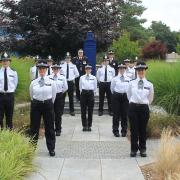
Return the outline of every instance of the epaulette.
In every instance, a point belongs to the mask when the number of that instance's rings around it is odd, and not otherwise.
[[[49,79],[54,80],[53,78],[49,77]]]
[[[65,76],[65,75],[61,73],[60,75]]]
[[[137,78],[130,80],[131,81],[137,80],[135,79]]]

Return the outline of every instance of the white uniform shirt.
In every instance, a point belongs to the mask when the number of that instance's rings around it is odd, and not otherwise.
[[[123,82],[121,79],[122,75],[120,74],[119,74],[115,77],[112,79],[111,84],[111,89],[112,95],[114,92],[121,93],[127,93],[128,88],[130,79],[125,75],[125,72],[123,76],[124,78]]]
[[[17,87],[18,81],[18,77],[17,72],[13,70],[9,67],[7,67],[7,74],[8,86],[8,90],[6,91],[4,91],[4,74],[5,68],[3,67],[1,67],[0,72],[0,92],[2,93],[6,92],[7,93],[11,93],[15,92],[15,91]]]
[[[39,73],[37,72],[37,68],[35,64],[34,66],[30,68],[30,76],[31,80],[37,79],[36,78],[36,72],[38,75],[39,78]]]
[[[53,73],[53,71],[51,67],[52,67],[51,65],[48,69],[47,67],[46,76],[52,75]],[[50,71],[50,74],[48,74],[48,71]]]
[[[142,104],[148,104],[148,105],[152,103],[154,96],[154,91],[153,84],[145,79],[146,78],[142,79],[143,81],[143,89],[139,89],[138,87],[138,83],[140,80],[140,78],[137,78],[137,79],[130,81],[127,93],[128,98],[130,103],[133,102],[133,103]]]
[[[33,80],[37,78],[40,77],[39,72],[37,72],[37,68],[35,64],[34,66],[30,68],[30,76],[31,80]],[[50,67],[49,66],[50,70],[50,75],[53,74],[52,68]],[[47,77],[48,75],[48,70],[47,68],[46,75]],[[36,76],[37,73],[37,77]]]
[[[41,79],[41,77],[38,78],[32,81],[30,85],[30,94],[31,100],[36,99],[34,100],[44,101],[50,99],[52,99],[52,102],[54,102],[56,97],[57,89],[56,85],[54,81],[50,79],[49,78],[48,76],[44,76],[44,84],[45,82],[44,86],[41,87],[39,83]]]
[[[107,81],[103,81],[105,80],[105,70],[106,66],[104,64],[102,67],[97,70],[97,76],[96,76],[98,81],[101,82],[111,82],[112,78],[115,76],[115,72],[114,68],[113,68],[109,65],[107,65]]]
[[[82,92],[82,90],[93,90],[95,95],[96,92],[97,90],[97,81],[96,77],[90,74],[89,76],[86,74],[80,77],[79,86],[80,92]]]
[[[128,77],[132,80],[136,78],[136,72],[134,67],[131,68],[129,67],[127,68],[125,73],[127,77]]]
[[[79,73],[77,69],[76,65],[74,65],[71,61],[69,64],[69,79],[68,77],[67,81],[72,81],[76,78],[79,77]],[[61,66],[62,73],[66,78],[67,74],[67,63],[66,62],[62,65]]]
[[[58,72],[57,77],[56,79],[54,76],[54,74],[53,74],[47,77],[49,77],[52,81],[53,79],[56,84],[57,89],[57,93],[61,93],[62,92],[63,93],[67,91],[68,89],[67,81],[64,75],[60,75]]]

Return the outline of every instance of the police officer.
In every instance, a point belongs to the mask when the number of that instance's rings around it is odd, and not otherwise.
[[[136,73],[135,69],[134,62],[133,60],[128,60],[128,64],[126,64],[127,68],[126,67],[126,72],[125,72],[127,77],[128,77],[132,80],[136,78]]]
[[[55,100],[54,104],[55,120],[55,126],[56,136],[60,136],[61,135],[61,131],[62,127],[61,128],[62,122],[62,117],[64,109],[64,94],[67,90],[68,88],[67,81],[64,75],[61,75],[60,71],[61,67],[59,64],[55,64],[53,65],[52,66],[53,74],[49,76],[50,79],[54,81],[55,81],[57,89],[56,99]]]
[[[68,86],[68,91],[69,101],[70,115],[75,116],[74,109],[74,82],[75,78],[79,77],[79,73],[77,69],[76,65],[74,65],[71,61],[71,56],[69,52],[67,52],[67,54],[65,58],[65,62],[62,66],[62,71],[65,76],[67,80]]]
[[[93,112],[94,104],[94,94],[96,94],[97,88],[97,80],[95,76],[91,75],[92,67],[93,66],[87,65],[85,68],[86,75],[81,76],[79,84],[81,95],[80,101],[81,107],[81,117],[82,121],[83,131],[91,131],[92,121]],[[86,113],[88,109],[88,117],[86,117]]]
[[[12,117],[13,119],[14,103],[14,93],[16,89],[18,83],[18,79],[17,72],[9,67],[10,65],[11,59],[9,55],[6,52],[1,55],[0,63],[1,61],[2,66],[0,69],[0,126],[2,130],[3,128],[3,122],[4,114],[6,117],[6,128],[12,130],[13,126]]]
[[[79,84],[79,80],[81,76],[85,74],[85,67],[88,63],[88,59],[85,55],[84,57],[84,53],[82,49],[81,48],[78,52],[78,56],[73,58],[72,63],[76,65],[80,76],[75,79],[76,95],[77,102],[78,101],[80,101],[80,95]]]
[[[114,53],[111,49],[108,53],[109,65],[115,69],[116,76],[118,73],[118,64],[114,57]]]
[[[126,67],[124,63],[118,66],[119,72],[117,76],[113,78],[111,84],[112,100],[113,118],[113,133],[115,137],[120,137],[119,130],[119,119],[121,119],[121,131],[122,137],[125,137],[127,133],[127,118],[128,106],[129,102],[127,98],[127,90],[129,83],[130,80],[126,75],[125,73]]]
[[[148,66],[143,62],[138,62],[135,68],[138,76],[137,79],[131,81],[128,89],[127,94],[129,101],[130,105],[129,106],[129,118],[130,122],[131,140],[131,152],[130,157],[135,157],[138,150],[140,150],[140,154],[142,157],[146,157],[146,130],[149,118],[149,104],[151,104],[153,100],[154,95],[154,91],[153,84],[146,79],[145,75],[148,68]]]
[[[53,104],[55,100],[57,91],[56,85],[54,81],[50,79],[49,78],[46,74],[48,68],[47,61],[41,60],[37,65],[40,77],[32,81],[30,85],[31,108],[30,121],[30,133],[35,144],[36,144],[38,140],[40,124],[41,120],[41,116],[43,117],[45,129],[45,134],[47,147],[49,151],[50,156],[55,156],[55,140],[54,119],[54,115]]]
[[[38,68],[36,66],[38,62],[39,58],[38,54],[34,59],[35,61],[34,67],[33,65],[30,69],[30,76],[31,80],[33,80],[39,77],[38,70]]]
[[[51,75],[53,73],[52,68],[52,67],[54,60],[53,60],[51,55],[49,55],[47,59],[47,63],[49,67],[48,68],[47,72],[46,73],[47,76]]]
[[[111,96],[111,92],[110,87],[112,78],[115,76],[115,72],[114,68],[112,68],[109,64],[109,60],[107,56],[104,56],[103,61],[102,67],[97,70],[97,79],[99,83],[99,116],[102,116],[103,114],[104,99],[105,95],[105,93],[108,101],[108,107],[109,115],[112,115],[112,109]]]

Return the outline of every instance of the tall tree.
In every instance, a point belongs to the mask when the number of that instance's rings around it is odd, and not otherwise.
[[[153,21],[151,26],[150,29],[156,38],[156,40],[160,40],[161,42],[165,43],[166,47],[167,45],[168,52],[175,52],[176,50],[177,41],[175,36],[173,32],[171,32],[170,27],[169,27],[165,24],[160,21],[159,22]]]
[[[68,50],[75,52],[77,48],[81,47],[86,34],[91,29],[95,34],[99,48],[111,42],[114,37],[115,33],[113,31],[109,35],[109,31],[111,28],[111,24],[116,24],[117,20],[116,16],[117,14],[115,3],[113,3],[108,6],[106,0],[91,1],[85,0],[22,0],[18,1],[12,0],[4,0],[0,3],[3,8],[1,11],[1,15],[4,20],[8,20],[9,24],[9,32],[14,35],[19,34],[23,37],[25,44],[25,50],[30,53],[40,53],[46,55],[49,53],[57,55],[64,52]]]

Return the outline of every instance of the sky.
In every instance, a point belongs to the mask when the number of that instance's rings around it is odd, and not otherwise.
[[[142,4],[148,9],[143,13],[142,18],[148,19],[147,20],[147,21],[144,25],[145,27],[149,27],[150,26],[152,21],[160,21],[160,20],[171,28],[172,31],[180,31],[180,0],[142,0]]]

